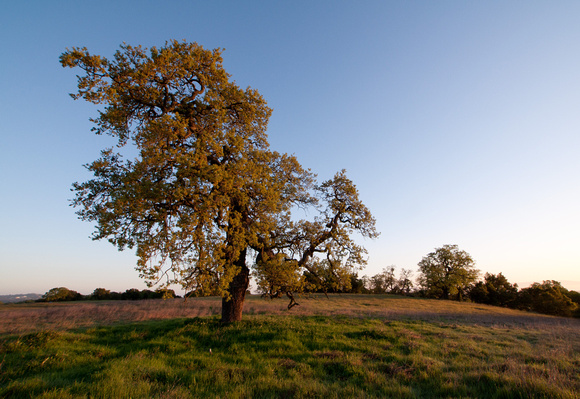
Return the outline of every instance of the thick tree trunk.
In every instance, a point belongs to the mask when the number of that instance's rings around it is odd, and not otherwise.
[[[221,321],[224,323],[229,323],[241,321],[242,317],[243,306],[245,295],[249,285],[249,277],[250,271],[246,264],[246,251],[244,249],[235,265],[241,267],[240,271],[231,282],[229,287],[230,299],[222,298],[222,316]]]

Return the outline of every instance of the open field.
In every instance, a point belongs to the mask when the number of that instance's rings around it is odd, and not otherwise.
[[[327,299],[322,293],[298,298],[300,305],[288,311],[286,298],[276,300],[264,299],[258,296],[247,296],[244,308],[244,315],[344,316],[351,317],[378,318],[388,320],[421,320],[431,322],[461,322],[491,326],[510,326],[573,325],[580,326],[580,320],[560,318],[479,304],[404,297],[389,295],[330,295]],[[9,334],[18,334],[46,329],[56,330],[155,320],[212,316],[219,315],[221,311],[221,299],[216,297],[207,298],[191,298],[186,301],[182,299],[127,301],[95,301],[16,304],[0,305],[0,335]]]
[[[260,397],[515,397],[577,398],[580,394],[580,320],[537,315],[482,305],[390,296],[332,295],[301,298],[299,307],[286,311],[287,301],[250,297],[246,302],[244,321],[225,327],[218,322],[221,301],[216,298],[194,298],[190,300],[90,302],[50,304],[5,305],[0,307],[0,397],[95,397],[99,398],[132,397],[186,398],[191,397],[253,398]]]

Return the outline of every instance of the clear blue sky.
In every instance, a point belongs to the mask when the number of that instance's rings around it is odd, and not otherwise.
[[[274,110],[268,130],[273,149],[293,154],[325,180],[344,167],[378,221],[379,240],[363,242],[371,258],[363,274],[374,275],[389,265],[416,270],[421,258],[438,246],[455,243],[472,255],[482,272],[503,273],[511,281],[527,287],[531,282],[553,279],[580,291],[580,1],[479,1],[120,1],[37,1],[3,2],[0,14],[1,61],[0,66],[0,294],[43,292],[61,285],[86,294],[99,286],[115,290],[146,287],[134,270],[135,258],[131,252],[118,252],[109,242],[91,242],[92,224],[78,220],[69,204],[71,182],[89,179],[82,165],[95,159],[111,141],[107,137],[93,136],[88,118],[97,114],[95,106],[72,100],[67,94],[76,90],[75,71],[61,68],[57,59],[66,47],[85,46],[93,53],[110,57],[122,42],[150,47],[172,39],[195,41],[207,48],[225,47],[224,66],[241,87],[251,86],[259,90]]]

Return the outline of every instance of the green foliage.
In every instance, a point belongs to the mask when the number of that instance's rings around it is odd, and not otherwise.
[[[143,298],[146,296],[146,292],[143,293],[143,296],[140,290],[133,288],[127,290],[121,294],[121,299],[126,300],[138,300]]]
[[[146,289],[140,291],[133,288],[134,289],[129,289],[122,293],[118,299],[125,300],[135,300],[158,299],[168,299],[176,297],[174,290],[171,289],[161,288],[154,291]]]
[[[469,286],[476,281],[479,271],[474,267],[475,263],[469,254],[463,250],[459,250],[457,245],[445,245],[426,255],[418,264],[420,273],[419,279],[419,283],[424,294],[429,297],[447,299],[455,299],[459,300],[463,299]]]
[[[578,308],[577,304],[573,302],[567,294],[568,292],[559,282],[552,280],[548,280],[541,283],[535,283],[531,286],[520,291],[518,302],[518,307],[524,309],[546,314],[562,316],[572,316]]]
[[[120,249],[135,248],[138,259],[137,269],[150,286],[163,280],[165,286],[181,284],[185,290],[203,295],[216,292],[223,296],[223,321],[239,321],[250,272],[247,257],[253,255],[258,284],[269,293],[299,291],[304,287],[303,275],[306,270],[317,277],[317,284],[334,289],[348,285],[352,269],[365,263],[365,250],[351,240],[350,235],[355,231],[366,237],[376,237],[375,220],[359,199],[356,188],[343,171],[321,184],[315,184],[315,176],[301,167],[295,157],[270,151],[266,129],[271,110],[258,92],[250,88],[241,90],[223,69],[221,49],[210,51],[195,43],[171,41],[163,47],[147,49],[123,44],[111,59],[90,54],[86,48],[74,48],[65,52],[60,59],[62,66],[80,68],[85,74],[78,77],[78,91],[73,97],[105,106],[93,120],[96,134],[109,134],[118,140],[117,150],[104,149],[101,158],[86,166],[95,177],[87,182],[74,184],[76,196],[73,202],[81,219],[97,223],[93,239],[107,239]],[[319,213],[315,220],[293,222],[292,209],[311,207]],[[131,145],[138,155],[132,160],[124,160],[121,148]]]
[[[370,277],[364,275],[361,281],[363,288],[361,292],[365,293],[384,294],[410,295],[414,286],[412,279],[413,272],[410,270],[402,268],[398,278],[395,275],[395,266],[389,266],[379,273]]]
[[[413,271],[402,268],[401,270],[399,278],[394,289],[394,293],[405,295],[409,295],[414,286],[412,280]]]
[[[277,254],[272,253],[268,257],[264,256],[255,265],[253,275],[257,281],[258,293],[272,297],[270,298],[280,297],[287,292],[303,292],[307,286],[309,290],[315,291],[317,281],[313,276],[311,279],[309,273],[301,274],[298,262],[290,262],[285,259],[285,254],[281,253]]]
[[[529,287],[518,291],[517,284],[512,285],[508,281],[501,273],[497,275],[486,273],[484,282],[480,281],[476,283],[470,288],[469,296],[472,301],[497,306],[501,306],[514,308],[546,314],[569,317],[580,315],[580,307],[578,302],[580,295],[574,291],[569,291],[563,287],[558,281],[549,280],[542,283],[534,283]]]
[[[278,223],[275,229],[262,238],[262,247],[258,252],[254,273],[260,292],[271,297],[278,297],[283,293],[307,291],[312,292],[348,292],[351,288],[351,275],[366,264],[366,250],[355,243],[351,236],[355,231],[364,237],[375,238],[379,235],[375,228],[375,220],[366,206],[360,201],[356,187],[343,170],[330,179],[314,187],[315,196],[309,198],[310,203],[320,205],[313,210],[319,213],[312,221],[302,220],[295,222],[291,221],[288,215]]]
[[[574,317],[579,317],[580,319],[580,292],[574,291],[568,291],[566,295],[578,306],[574,312]]]
[[[47,292],[39,301],[44,302],[67,301],[90,300],[128,300],[165,299],[176,298],[177,296],[173,289],[160,288],[154,291],[145,289],[140,291],[140,290],[134,288],[128,289],[123,293],[113,292],[104,288],[96,288],[89,296],[84,296],[75,291],[62,287],[54,288]]]
[[[157,298],[168,299],[176,298],[177,296],[175,293],[174,289],[160,288],[155,291],[156,295]]]
[[[371,277],[369,282],[370,286],[369,289],[371,293],[377,294],[381,294],[393,292],[396,284],[395,269],[394,265],[389,267],[384,268],[382,272],[378,274]]]
[[[87,167],[96,177],[86,183],[75,183],[76,198],[74,202],[82,219],[98,222],[94,239],[106,238],[121,249],[136,247],[139,259],[138,269],[150,284],[167,275],[167,283],[182,283],[186,289],[217,285],[223,291],[240,269],[233,264],[254,236],[259,221],[243,216],[250,209],[264,216],[277,211],[284,186],[270,181],[271,168],[293,167],[288,176],[302,173],[293,159],[268,151],[265,130],[271,111],[258,93],[253,89],[241,90],[232,82],[222,66],[221,49],[209,51],[194,43],[172,41],[164,47],[147,49],[123,44],[112,60],[89,54],[85,48],[74,48],[61,55],[62,66],[82,68],[86,76],[79,76],[78,93],[72,96],[106,106],[93,121],[98,134],[106,133],[118,139],[118,148],[132,143],[140,155],[134,160],[124,160],[122,154],[109,149],[103,151],[102,157]]]
[[[484,277],[484,281],[479,281],[472,286],[469,291],[469,297],[472,301],[496,306],[511,307],[515,307],[518,296],[518,289],[517,284],[511,285],[502,273],[496,275],[488,273],[486,273]]]
[[[96,288],[90,296],[90,299],[97,300],[107,300],[112,299],[111,292],[111,291],[104,288]]]
[[[358,277],[357,273],[353,273],[352,275],[351,273],[351,280],[350,287],[351,285],[350,293],[357,294],[361,294],[365,292],[366,291],[364,283],[364,280]]]
[[[574,291],[569,291],[568,290],[567,295],[574,303],[579,304],[580,304],[580,292]]]
[[[220,296],[220,291],[216,286],[213,290],[209,290],[205,289],[206,290],[200,289],[196,289],[189,292],[184,295],[185,298],[196,297],[205,297],[216,296]]]
[[[45,302],[75,301],[82,299],[82,295],[75,291],[69,289],[65,287],[56,287],[58,288],[53,288],[47,292],[43,295],[41,300]]]

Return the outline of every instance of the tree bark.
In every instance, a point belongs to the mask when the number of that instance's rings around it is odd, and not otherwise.
[[[246,250],[243,250],[235,265],[240,267],[240,272],[234,277],[229,286],[230,299],[222,298],[222,317],[221,319],[222,323],[228,324],[234,322],[241,321],[242,317],[243,306],[245,295],[249,285],[249,279],[250,271],[246,264]]]

